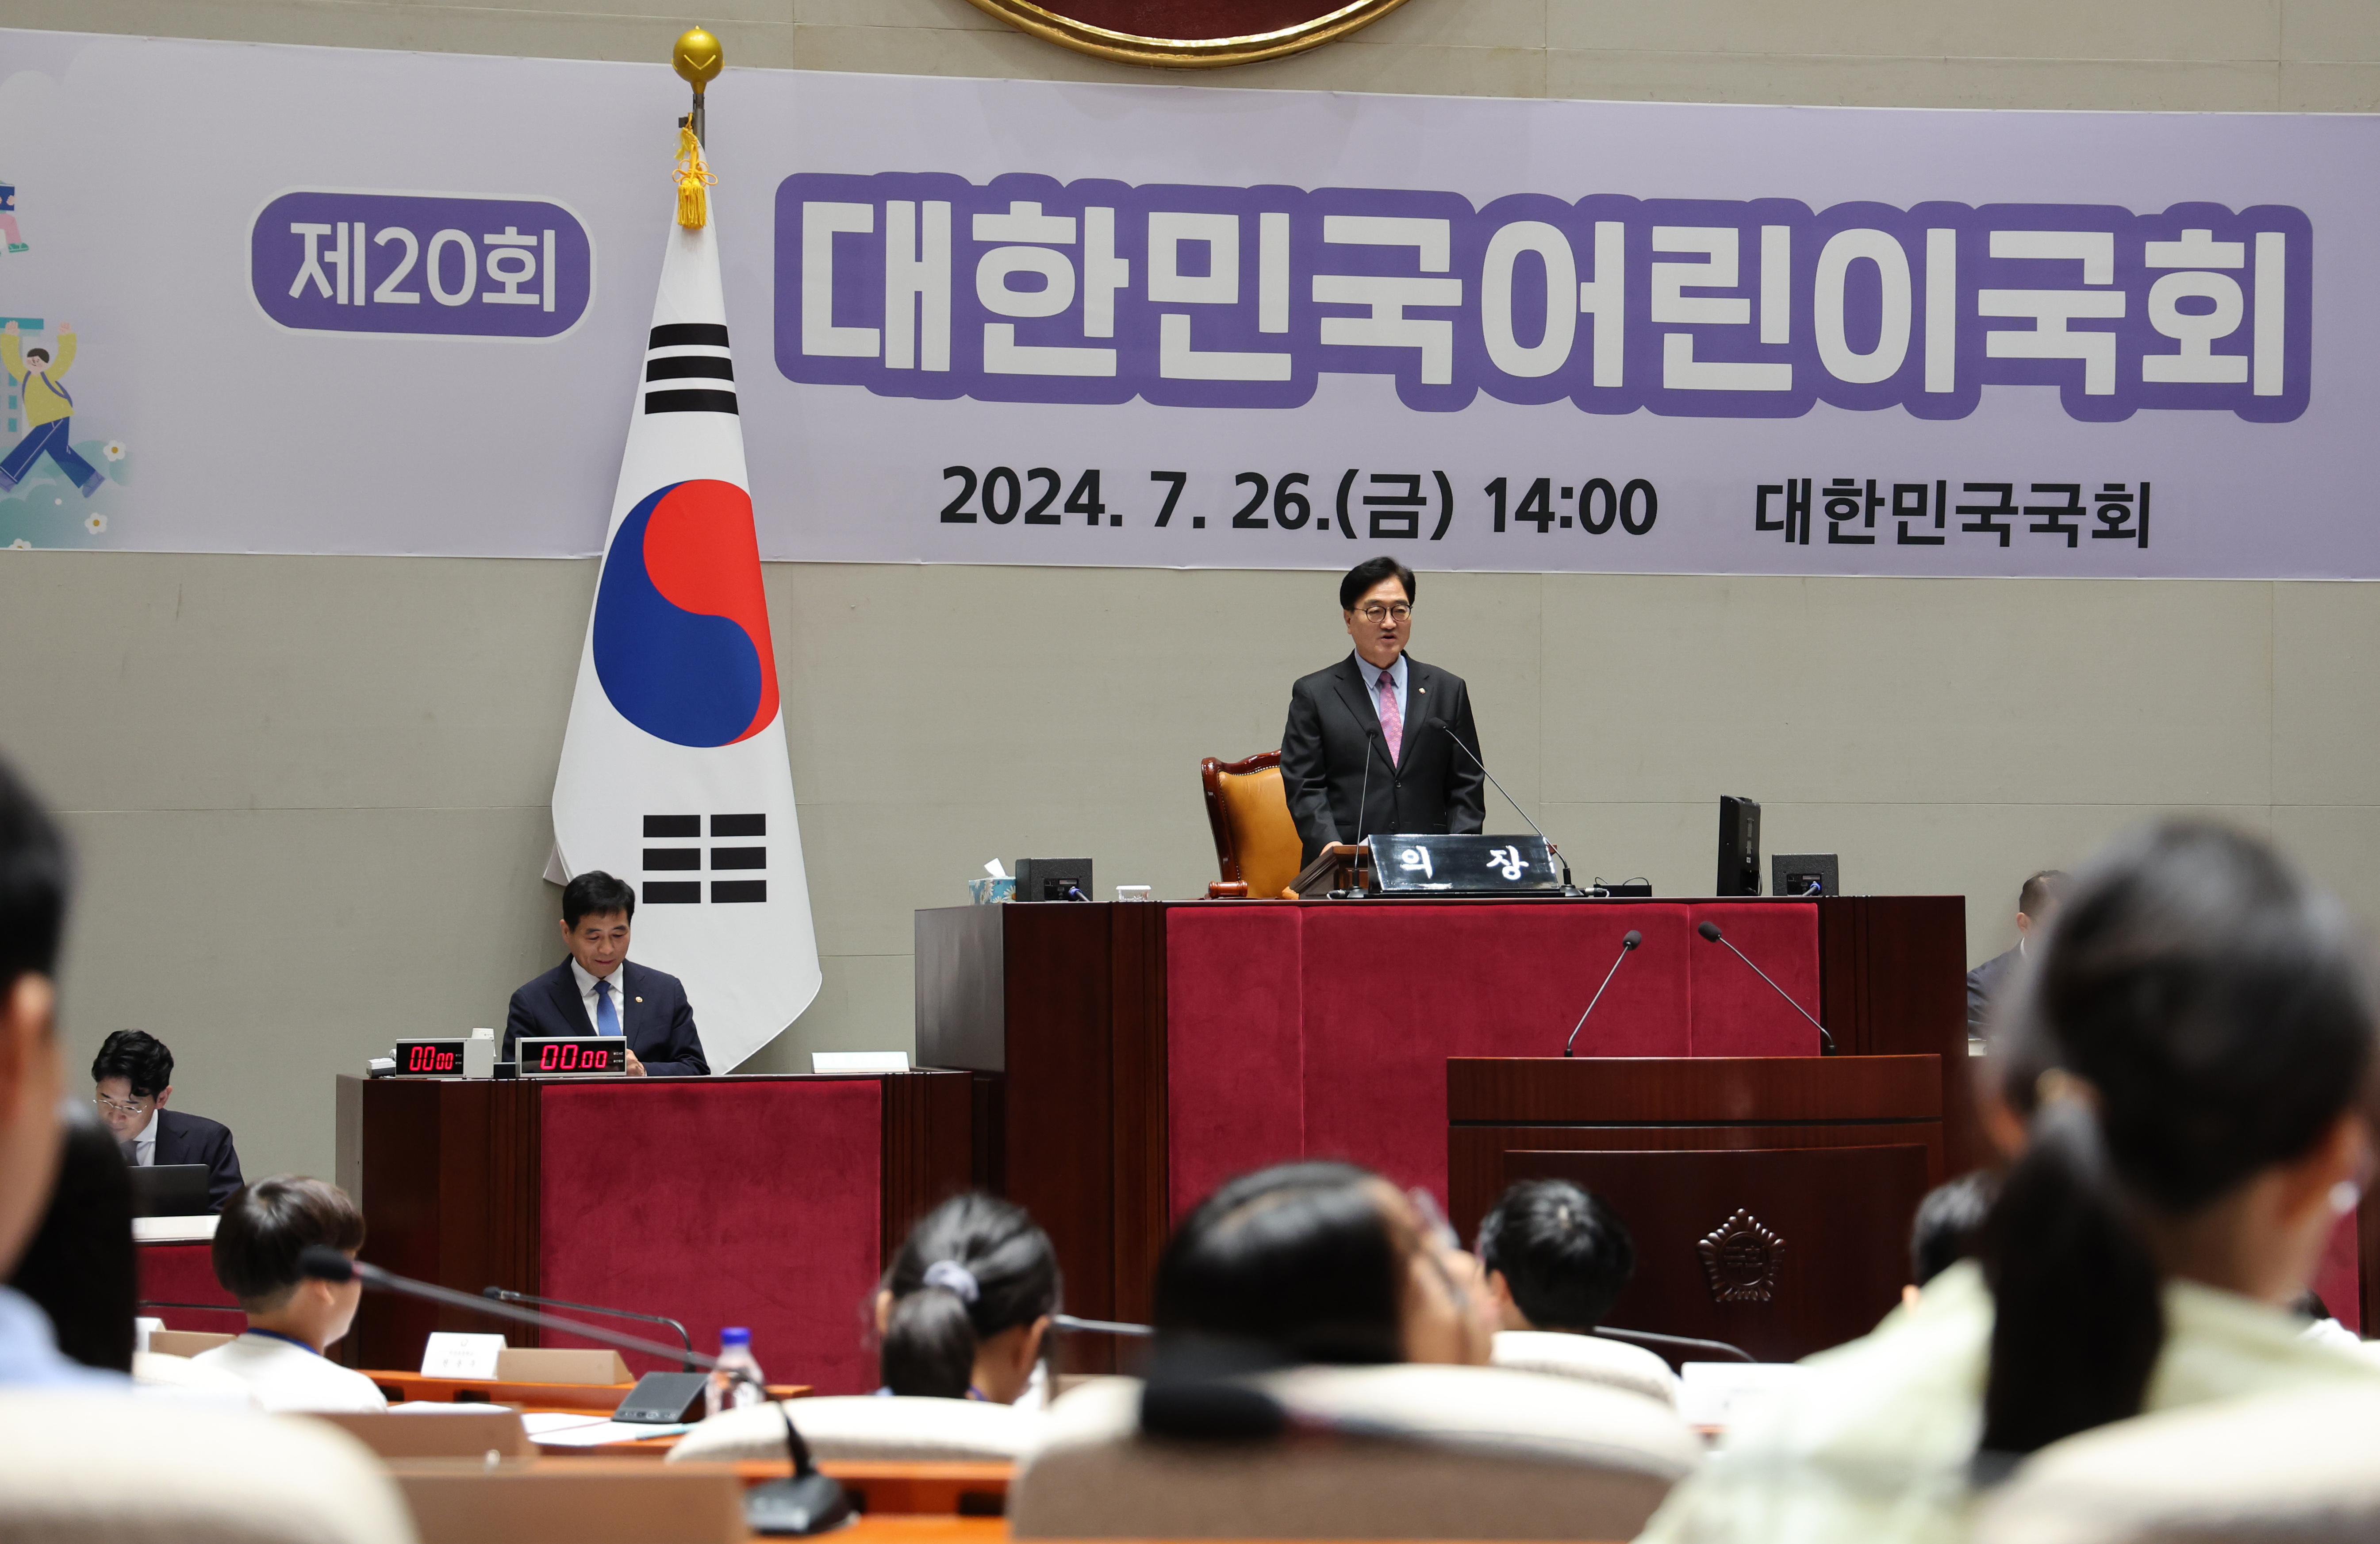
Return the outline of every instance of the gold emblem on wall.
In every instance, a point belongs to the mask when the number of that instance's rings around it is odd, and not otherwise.
[[[1773,1299],[1779,1259],[1786,1242],[1760,1222],[1747,1210],[1738,1209],[1731,1218],[1697,1242],[1696,1247],[1707,1276],[1714,1299],[1718,1303],[1768,1302]]]
[[[971,0],[979,8],[1024,30],[1077,51],[1132,64],[1175,67],[1215,67],[1269,59],[1310,49],[1353,32],[1402,4],[1403,0],[1212,0],[1203,5],[1184,5],[1181,0]]]

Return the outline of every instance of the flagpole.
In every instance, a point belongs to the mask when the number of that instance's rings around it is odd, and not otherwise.
[[[697,27],[683,33],[674,45],[672,60],[674,70],[692,86],[691,111],[680,125],[691,128],[698,143],[706,149],[705,96],[706,86],[723,68],[723,54],[718,40],[704,28]]]

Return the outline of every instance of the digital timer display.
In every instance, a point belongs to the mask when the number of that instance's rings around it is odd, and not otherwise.
[[[516,1042],[517,1070],[520,1076],[626,1076],[627,1049],[625,1040],[615,1038],[592,1038],[583,1037],[540,1039],[524,1037]]]
[[[464,1040],[457,1039],[400,1039],[395,1043],[395,1072],[397,1076],[464,1076]]]

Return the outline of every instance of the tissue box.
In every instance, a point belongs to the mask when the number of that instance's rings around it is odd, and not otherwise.
[[[969,890],[975,905],[1002,904],[1014,901],[1015,894],[1016,881],[1014,877],[997,878],[985,877],[969,880]]]

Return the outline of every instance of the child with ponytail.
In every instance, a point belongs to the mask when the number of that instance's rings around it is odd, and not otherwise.
[[[999,1198],[966,1194],[946,1201],[914,1227],[883,1280],[874,1301],[883,1392],[892,1394],[978,1399],[1014,1405],[1026,1395],[1052,1344],[1049,1331],[1060,1306],[1061,1278],[1050,1240],[1023,1210]]]
[[[1999,1019],[1990,1062],[2022,1084],[2001,1090],[2028,1130],[1983,1226],[1977,1259],[1953,1266],[1865,1339],[1811,1358],[1808,1380],[1730,1436],[1724,1457],[1675,1491],[1643,1537],[1658,1540],[1955,1540],[1964,1537],[1970,1503],[2023,1456],[2064,1437],[2139,1414],[2235,1396],[2345,1383],[2380,1386],[2380,1360],[2309,1339],[2289,1307],[2305,1291],[2338,1217],[2354,1209],[2372,1158],[2376,991],[2362,934],[2342,907],[2257,839],[2212,823],[2173,820],[2127,839],[2080,879]]]

